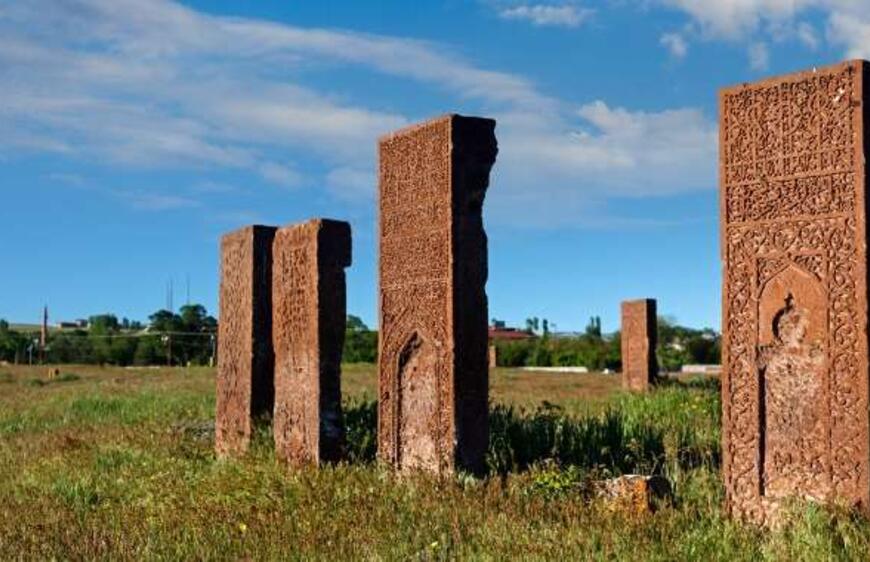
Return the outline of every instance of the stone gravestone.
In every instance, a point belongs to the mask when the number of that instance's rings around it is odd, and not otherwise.
[[[296,465],[340,460],[344,437],[341,403],[340,376],[346,321],[346,296],[344,268],[351,264],[351,226],[345,222],[320,219],[279,229],[275,235],[273,249],[273,336],[275,355],[275,402],[273,424],[276,454],[280,458]]]
[[[490,369],[496,369],[498,366],[498,349],[496,345],[490,344],[488,352],[488,361]]]
[[[225,235],[221,242],[221,271],[218,346],[218,365],[216,398],[215,445],[218,456],[238,455],[247,451],[252,427],[252,418],[271,413],[274,400],[272,335],[271,331],[272,247],[275,228],[264,226],[250,226]]]
[[[482,206],[497,152],[494,120],[449,115],[384,136],[380,141],[380,292],[379,417],[379,458],[401,470],[422,470],[443,474],[459,469],[481,472],[488,443],[488,340],[486,283],[487,275],[487,241],[482,222]]]
[[[648,389],[650,385],[655,383],[658,369],[656,353],[657,337],[657,322],[656,301],[652,299],[640,299],[642,300],[624,301],[621,306],[621,345],[622,367],[622,387],[627,390],[642,392]]]
[[[784,499],[791,496],[822,501],[839,500],[867,509],[870,490],[870,453],[868,449],[868,372],[865,126],[870,116],[866,104],[867,63],[858,61],[722,90],[720,97],[721,212],[724,271],[723,304],[723,467],[728,508],[734,515],[760,523],[776,523]]]

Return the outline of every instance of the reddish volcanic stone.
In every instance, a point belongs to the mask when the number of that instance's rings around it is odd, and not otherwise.
[[[252,418],[271,413],[273,402],[273,359],[271,329],[271,289],[272,243],[276,228],[264,226],[250,226],[223,236],[221,243],[221,261],[220,310],[215,435],[216,452],[219,456],[238,455],[247,451],[252,427]]]
[[[868,416],[868,365],[866,177],[867,62],[857,61],[724,89],[720,95],[720,166],[723,282],[723,470],[728,508],[735,516],[760,523],[776,523],[782,505],[788,497],[844,502],[867,509],[870,504],[870,443]]]
[[[487,278],[487,241],[482,222],[482,207],[497,149],[494,120],[448,115],[384,136],[380,141],[380,254],[379,457],[400,470],[423,470],[441,474],[459,470],[482,471],[488,440],[488,321],[485,285]]]
[[[273,425],[276,453],[278,457],[295,465],[338,460],[341,454],[344,434],[342,420],[340,383],[342,350],[345,336],[346,312],[345,268],[351,264],[351,229],[347,222],[320,219],[279,229],[275,236],[273,248],[273,337],[275,353],[275,403]]]
[[[621,308],[622,323],[621,330],[622,384],[624,389],[634,391],[646,391],[651,384],[655,383],[658,369],[656,354],[657,332],[657,323],[656,302],[653,298],[623,302]]]

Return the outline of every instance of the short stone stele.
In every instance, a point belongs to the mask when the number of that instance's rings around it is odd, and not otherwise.
[[[724,264],[723,311],[723,468],[728,509],[736,516],[762,524],[776,524],[788,497],[826,502],[835,500],[867,509],[870,498],[870,440],[868,418],[868,366],[866,172],[868,62],[856,61],[725,89],[720,94],[720,161],[722,246]]]
[[[279,229],[275,236],[273,248],[273,336],[275,355],[275,399],[273,430],[277,457],[293,465],[312,464],[340,460],[344,435],[342,419],[340,381],[342,349],[344,341],[346,321],[346,293],[344,268],[351,264],[351,229],[347,222],[320,219]]]
[[[238,455],[247,451],[254,417],[270,414],[273,406],[273,361],[271,323],[271,290],[272,244],[276,228],[264,226],[250,226],[225,235],[221,242],[221,269],[215,440],[216,451],[219,456]]]
[[[655,383],[658,369],[656,354],[657,332],[657,322],[656,301],[652,299],[640,299],[642,300],[624,301],[621,306],[621,345],[622,367],[622,385],[624,389],[639,392],[646,391],[650,385]]]
[[[481,472],[488,441],[488,343],[486,282],[487,276],[487,241],[482,222],[482,207],[497,149],[494,120],[449,115],[384,136],[379,145],[380,265],[379,418],[379,457],[401,470],[424,470],[444,475],[458,469]]]

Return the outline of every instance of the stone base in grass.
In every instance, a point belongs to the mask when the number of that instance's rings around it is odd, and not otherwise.
[[[653,513],[659,504],[671,496],[671,489],[669,481],[665,478],[660,476],[626,475],[617,478],[596,482],[595,491],[597,497],[603,500],[610,509],[634,516],[643,516]]]

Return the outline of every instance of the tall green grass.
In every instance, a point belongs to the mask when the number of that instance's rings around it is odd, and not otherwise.
[[[73,385],[29,387],[25,384],[3,385],[22,398],[0,404],[0,472],[0,560],[301,560],[305,559],[414,560],[866,560],[870,541],[868,520],[848,510],[796,504],[783,529],[766,532],[731,521],[723,514],[719,464],[719,393],[714,383],[664,385],[645,395],[616,395],[604,407],[586,410],[561,403],[526,409],[507,404],[492,404],[487,477],[439,480],[421,475],[398,477],[375,462],[377,413],[375,401],[361,397],[349,398],[343,407],[347,426],[347,461],[334,466],[294,470],[275,460],[269,426],[258,427],[250,454],[241,460],[218,461],[213,454],[213,381],[204,375],[200,383],[179,373],[178,378],[127,388],[84,377]],[[650,516],[639,518],[615,511],[588,493],[590,480],[625,473],[660,474],[672,482],[674,499]]]

